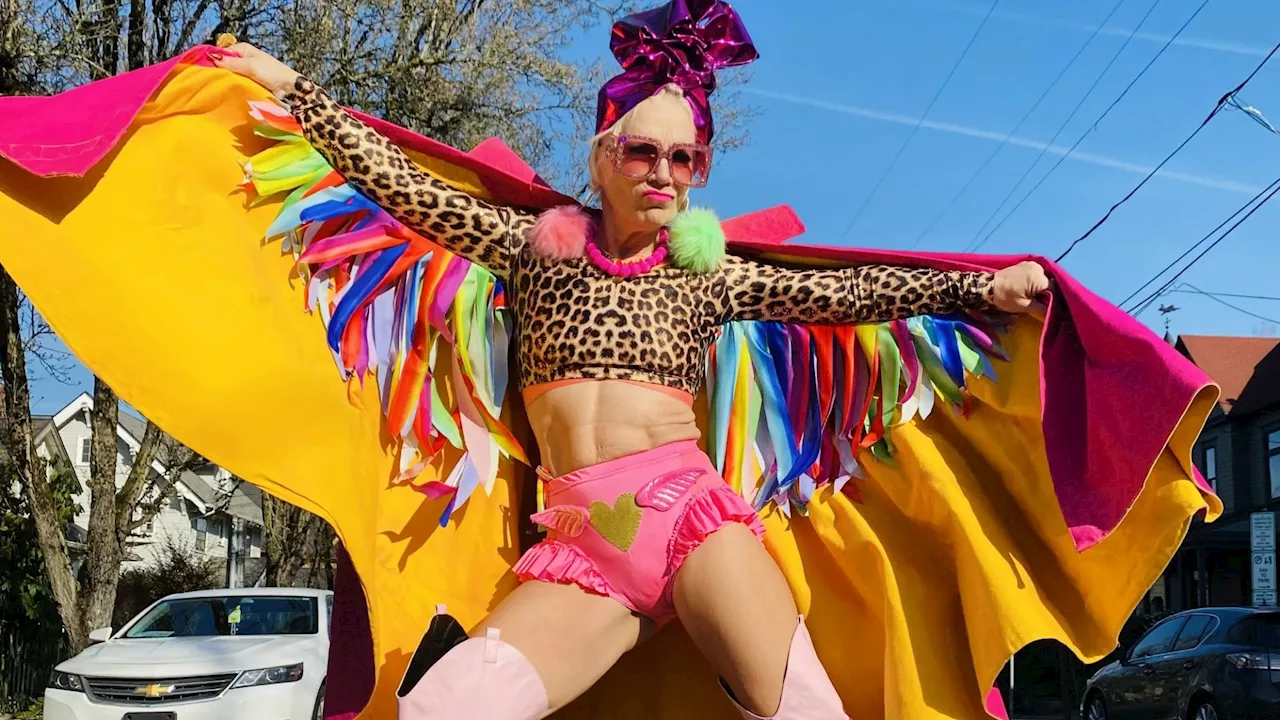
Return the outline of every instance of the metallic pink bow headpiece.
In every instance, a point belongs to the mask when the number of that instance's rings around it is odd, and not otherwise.
[[[715,72],[722,68],[746,64],[756,59],[758,54],[745,27],[736,12],[723,0],[672,0],[664,6],[624,18],[613,25],[610,48],[625,71],[608,81],[598,94],[597,133],[615,124],[624,114],[668,84],[674,83],[683,89],[692,109],[701,140],[709,143],[715,131],[708,97],[716,88]]]

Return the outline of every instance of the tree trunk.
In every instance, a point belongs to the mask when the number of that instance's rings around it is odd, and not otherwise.
[[[110,625],[123,555],[123,547],[117,536],[117,520],[116,497],[118,401],[113,391],[101,379],[95,378],[93,410],[90,423],[92,432],[89,481],[90,505],[88,536],[87,578],[80,597],[86,627],[90,630]]]
[[[291,587],[304,563],[309,549],[309,534],[314,536],[314,531],[308,527],[308,519],[314,517],[302,510],[270,495],[263,493],[264,548],[266,557],[265,570],[265,585],[272,587]]]
[[[126,60],[127,70],[135,70],[146,66],[146,39],[145,35],[146,25],[146,0],[130,0],[127,31]]]
[[[17,286],[5,270],[0,266],[0,319],[5,335],[5,348],[0,363],[4,384],[4,401],[8,432],[5,440],[14,466],[22,477],[36,526],[38,539],[54,598],[67,631],[73,651],[78,652],[88,645],[88,633],[77,601],[77,586],[71,568],[65,534],[49,484],[45,466],[36,453],[31,428],[29,392],[24,344],[21,335]]]

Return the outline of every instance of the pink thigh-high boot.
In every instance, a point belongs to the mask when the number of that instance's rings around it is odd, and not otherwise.
[[[414,657],[398,692],[398,720],[456,720],[464,718],[484,718],[488,720],[538,720],[549,710],[546,690],[536,670],[526,657],[513,646],[500,640],[498,629],[489,629],[486,636],[466,639],[460,625],[446,615],[437,614]]]
[[[780,704],[776,713],[768,718],[764,718],[745,709],[735,701],[735,706],[745,720],[849,720],[843,709],[842,701],[819,660],[802,617],[791,641]]]

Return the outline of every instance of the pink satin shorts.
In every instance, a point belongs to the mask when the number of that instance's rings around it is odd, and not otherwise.
[[[635,612],[663,625],[675,616],[672,594],[674,577],[688,555],[716,531],[732,523],[743,523],[759,538],[765,532],[754,509],[724,481],[695,441],[683,441],[589,467],[546,482],[546,510],[533,516],[534,521],[548,529],[548,538],[525,553],[514,568],[521,581],[535,580],[563,584],[573,583],[590,592],[609,597]]]

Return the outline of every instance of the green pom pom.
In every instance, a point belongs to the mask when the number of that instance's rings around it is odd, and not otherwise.
[[[710,273],[719,267],[725,255],[725,236],[719,220],[713,211],[703,208],[691,208],[676,217],[669,225],[670,235],[669,246],[672,260],[676,266],[697,273]]]

